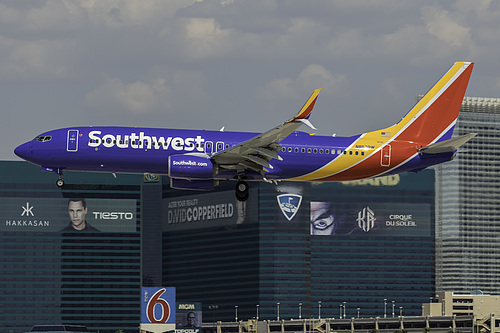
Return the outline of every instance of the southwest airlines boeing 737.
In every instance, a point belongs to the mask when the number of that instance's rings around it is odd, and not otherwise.
[[[172,188],[185,189],[210,190],[221,181],[236,180],[236,197],[241,201],[248,199],[248,185],[245,180],[262,180],[275,183],[280,180],[295,181],[327,182],[355,180],[405,172],[416,172],[431,166],[452,160],[458,148],[476,135],[471,133],[452,139],[452,134],[473,67],[472,62],[457,62],[397,124],[383,129],[347,137],[327,136],[317,136],[297,131],[302,124],[314,128],[309,119],[320,90],[315,90],[297,115],[282,124],[263,133],[124,127],[72,127],[45,132],[14,149],[16,155],[30,162],[40,166],[42,170],[59,174],[58,187],[64,186],[63,170],[118,173],[144,173],[165,174],[170,177]]]

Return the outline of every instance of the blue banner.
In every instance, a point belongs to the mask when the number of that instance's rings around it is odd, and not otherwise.
[[[175,288],[169,287],[170,288],[162,287],[143,287],[141,290],[141,323],[146,324],[175,324],[176,313],[175,302],[175,295],[176,291]]]

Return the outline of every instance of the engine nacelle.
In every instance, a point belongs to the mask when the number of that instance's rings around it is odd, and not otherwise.
[[[210,159],[203,157],[192,155],[180,155],[171,155],[168,162],[169,170],[168,174],[171,178],[190,179],[212,179],[214,174],[214,168],[213,164]]]

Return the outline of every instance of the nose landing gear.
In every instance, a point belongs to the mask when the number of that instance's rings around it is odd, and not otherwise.
[[[64,181],[62,173],[59,173],[59,178],[56,182],[56,185],[60,188],[62,188],[64,185]]]

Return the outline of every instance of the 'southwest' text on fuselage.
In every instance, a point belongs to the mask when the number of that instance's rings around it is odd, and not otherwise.
[[[184,138],[180,137],[163,137],[149,136],[142,132],[137,133],[133,132],[127,135],[117,134],[104,134],[103,136],[101,131],[96,130],[89,132],[89,138],[88,147],[97,147],[102,146],[109,148],[116,146],[119,148],[148,149],[154,148],[155,149],[162,149],[166,150],[170,148],[177,151],[193,151],[204,152],[204,139],[200,136]]]

